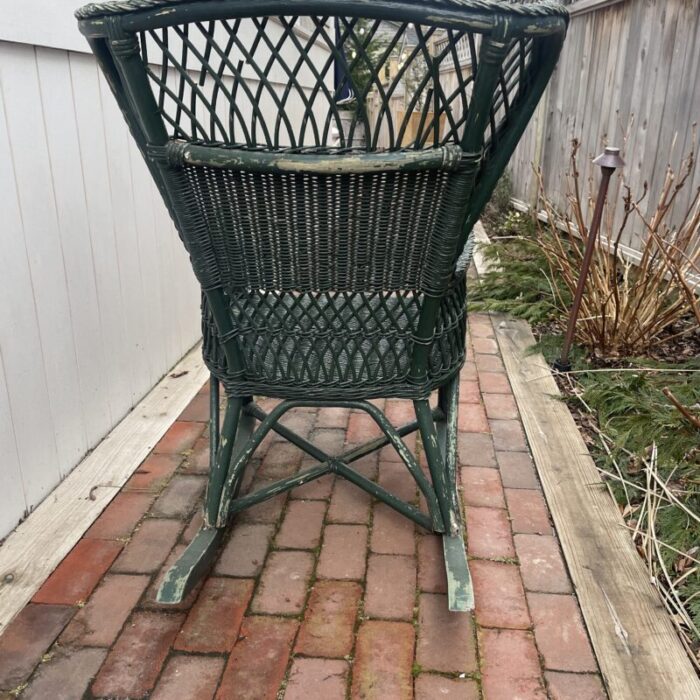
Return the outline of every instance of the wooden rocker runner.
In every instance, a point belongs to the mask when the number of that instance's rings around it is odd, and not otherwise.
[[[77,12],[81,32],[87,37],[176,225],[202,288],[203,353],[211,374],[211,464],[204,507],[205,524],[165,578],[157,598],[164,603],[179,603],[212,566],[227,525],[243,509],[329,473],[344,477],[425,528],[443,535],[450,610],[469,610],[474,606],[457,487],[458,375],[465,358],[466,274],[471,248],[471,230],[525,128],[555,66],[568,24],[565,9],[551,1],[527,4],[470,0],[117,0],[85,6]],[[328,454],[283,425],[286,411],[309,406],[335,406],[365,411],[377,422],[384,436],[338,455]],[[258,445],[272,429],[318,462],[307,470],[251,493],[240,493],[244,474]],[[425,498],[428,513],[400,499],[352,468],[355,461],[391,443]],[[412,399],[417,420],[396,428],[369,399]],[[402,438],[418,430],[429,470],[427,477]],[[283,399],[269,414],[254,401],[255,395]],[[228,405],[219,431],[219,385],[225,386]]]

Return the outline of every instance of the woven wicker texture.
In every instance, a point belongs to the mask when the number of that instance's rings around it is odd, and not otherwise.
[[[568,19],[568,13],[559,1],[553,0],[544,0],[525,2],[518,0],[429,0],[426,5],[458,8],[464,10],[473,10],[481,12],[502,12],[524,17],[536,17],[559,16]],[[176,5],[180,3],[192,2],[192,0],[113,0],[105,2],[90,3],[76,10],[75,15],[76,19],[86,19],[143,10],[147,10]]]
[[[326,2],[328,15],[259,17],[248,0],[224,0],[211,4],[129,0],[87,6],[77,16],[107,18],[80,24],[100,51],[115,93],[168,204],[203,289],[204,360],[234,398],[255,395],[333,399],[387,397],[423,398],[457,374],[465,358],[466,267],[471,249],[470,228],[498,178],[552,70],[565,28],[564,11],[553,3],[515,4],[467,0],[441,0],[420,5],[424,22],[346,16],[342,9],[354,3]],[[130,34],[127,14],[168,5],[170,12],[153,13]],[[218,8],[216,18],[186,20],[203,6]],[[518,29],[507,17],[531,18]],[[449,22],[440,23],[440,10],[449,11]],[[231,18],[221,18],[222,8],[231,8]],[[488,27],[503,37],[489,37]]]
[[[430,364],[431,381],[436,385],[460,367],[464,359],[465,305],[464,274],[453,274],[454,266],[442,258],[446,251],[454,250],[461,223],[460,177],[440,171],[333,176],[306,174],[262,174],[186,166],[181,175],[180,200],[187,208],[188,244],[196,272],[205,288],[225,288],[234,322],[231,336],[243,353],[248,381],[229,378],[214,321],[205,315],[204,357],[234,395],[254,393],[293,397],[300,386],[320,397],[331,391],[346,398],[367,395],[414,395],[416,388],[408,382],[411,353],[425,291],[441,295],[450,282],[452,286],[441,307]]]

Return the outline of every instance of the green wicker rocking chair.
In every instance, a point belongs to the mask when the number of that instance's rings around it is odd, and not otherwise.
[[[463,0],[115,0],[86,6],[76,14],[177,227],[202,288],[203,353],[211,375],[211,464],[204,508],[205,524],[166,577],[159,592],[160,602],[179,603],[213,565],[226,526],[241,510],[331,472],[347,479],[428,530],[443,534],[450,610],[467,610],[474,606],[456,484],[458,376],[465,358],[466,280],[472,228],[533,113],[557,61],[568,23],[566,11],[554,2],[517,3]],[[344,407],[366,411],[380,426],[383,437],[332,456],[279,422],[288,410],[308,406]],[[260,490],[243,494],[241,484],[255,450],[269,431],[275,431],[310,455],[318,464]],[[391,443],[425,498],[427,513],[405,502],[352,468],[353,462]],[[373,397],[412,399],[417,420],[395,428],[372,402]],[[426,476],[402,438],[419,430],[430,474]],[[255,402],[254,395],[283,399],[268,414]],[[219,383],[225,387],[227,402],[222,426],[219,420]]]

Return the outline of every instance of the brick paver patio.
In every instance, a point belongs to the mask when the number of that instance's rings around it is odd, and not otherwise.
[[[153,601],[159,578],[197,530],[208,461],[206,386],[196,397],[109,506],[0,638],[0,698],[152,698],[159,700],[358,699],[597,700],[606,696],[530,455],[488,316],[471,316],[471,356],[461,375],[460,464],[476,605],[475,615],[448,613],[440,541],[344,481],[326,477],[249,510],[239,518],[211,576],[181,606],[164,608]],[[337,409],[298,410],[286,418],[291,427],[331,452],[366,439],[378,430],[366,414]],[[258,483],[295,473],[306,461],[301,452],[273,436],[265,441],[255,479]],[[357,467],[404,498],[418,498],[413,482],[390,447]],[[409,402],[389,401],[385,409],[395,424],[414,418]]]

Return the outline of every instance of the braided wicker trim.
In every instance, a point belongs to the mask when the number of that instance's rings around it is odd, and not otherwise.
[[[568,19],[569,15],[567,9],[555,0],[541,0],[537,2],[525,4],[517,4],[500,0],[433,0],[434,4],[455,7],[471,11],[498,12],[523,17],[547,17],[558,16]],[[90,19],[103,16],[155,9],[159,7],[195,2],[198,0],[108,0],[104,2],[91,3],[75,10],[75,17],[80,20]]]

